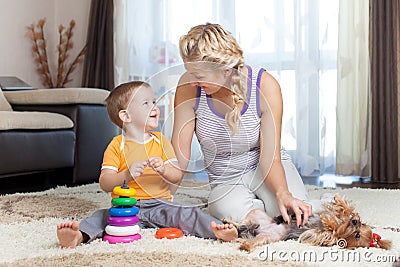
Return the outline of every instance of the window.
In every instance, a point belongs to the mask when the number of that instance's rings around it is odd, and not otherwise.
[[[281,86],[284,104],[284,110],[282,128],[282,145],[288,150],[302,175],[318,175],[326,171],[334,171],[336,119],[336,63],[338,16],[339,1],[303,0],[201,0],[159,0],[147,1],[127,0],[127,28],[129,47],[129,66],[131,79],[148,77],[167,67],[182,63],[177,49],[179,37],[187,32],[192,26],[209,22],[219,23],[233,34],[244,51],[246,64],[262,66],[278,80]]]

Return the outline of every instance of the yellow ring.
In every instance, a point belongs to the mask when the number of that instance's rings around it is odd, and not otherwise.
[[[118,187],[114,187],[113,192],[115,194],[119,196],[126,197],[131,197],[135,195],[136,194],[136,190],[133,188],[123,188],[120,186],[116,186]]]

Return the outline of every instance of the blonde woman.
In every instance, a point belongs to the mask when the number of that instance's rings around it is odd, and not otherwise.
[[[307,222],[312,213],[312,206],[306,202],[307,194],[300,176],[286,153],[281,148],[282,97],[279,84],[270,74],[261,68],[256,68],[245,65],[242,51],[233,36],[219,25],[209,23],[193,27],[180,40],[180,53],[185,65],[186,71],[180,79],[175,96],[174,125],[172,141],[180,167],[186,170],[191,154],[190,144],[195,133],[199,141],[204,158],[205,168],[212,188],[209,198],[209,212],[218,219],[230,219],[237,222],[243,220],[248,212],[253,209],[261,209],[271,216],[282,215],[285,221],[290,222],[289,209],[294,212],[299,226]],[[210,225],[220,238],[230,240],[229,233],[225,237],[223,231],[231,231],[232,227],[214,223]]]

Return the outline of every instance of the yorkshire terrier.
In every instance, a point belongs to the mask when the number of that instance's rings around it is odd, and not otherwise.
[[[250,211],[242,222],[238,223],[233,223],[238,230],[238,240],[241,244],[239,248],[246,251],[251,252],[258,246],[278,241],[291,239],[297,240],[301,243],[305,243],[317,246],[330,246],[337,245],[342,248],[351,249],[359,247],[376,247],[384,249],[391,249],[391,241],[386,240],[382,240],[378,234],[372,232],[371,227],[361,222],[359,215],[355,210],[351,203],[338,195],[335,195],[333,200],[327,203],[323,204],[323,209],[309,218],[308,223],[299,229],[296,225],[296,217],[292,215],[292,221],[288,224],[284,222],[282,216],[274,218],[267,215],[264,211],[257,209]]]

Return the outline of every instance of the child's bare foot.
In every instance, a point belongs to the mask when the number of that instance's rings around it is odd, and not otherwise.
[[[236,227],[232,224],[218,224],[213,221],[213,222],[210,223],[210,226],[217,238],[222,240],[228,242],[235,240],[237,237],[238,239],[238,232]]]
[[[82,238],[83,238],[82,234],[79,230],[79,224],[76,220],[72,222],[68,222],[57,225],[57,236],[61,247],[75,248],[76,246],[82,242]]]

